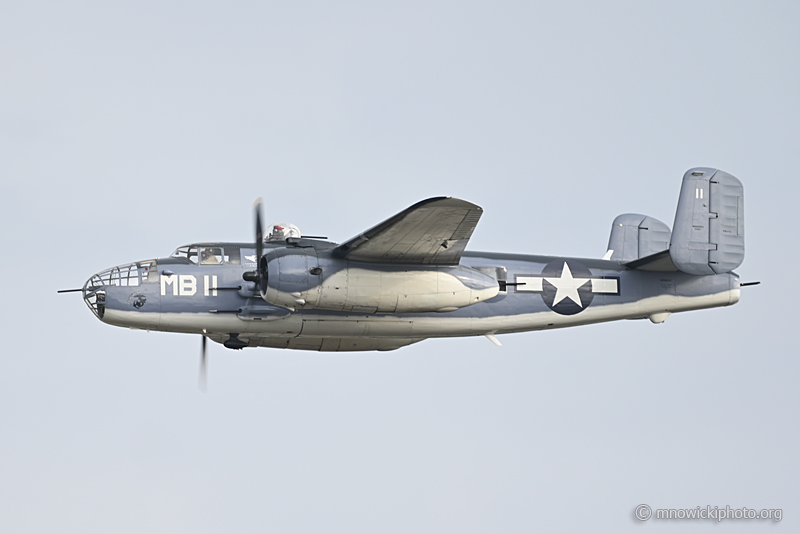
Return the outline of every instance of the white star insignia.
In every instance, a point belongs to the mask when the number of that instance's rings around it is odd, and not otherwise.
[[[573,278],[572,274],[567,263],[565,261],[560,278],[545,278],[546,281],[555,286],[557,290],[553,303],[553,307],[566,298],[568,298],[580,307],[583,308],[579,294],[578,289],[591,280],[587,278]]]

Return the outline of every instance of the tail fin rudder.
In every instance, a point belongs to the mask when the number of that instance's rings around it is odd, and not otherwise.
[[[623,262],[630,262],[668,249],[670,240],[670,229],[666,224],[651,217],[638,214],[621,214],[613,221],[607,250],[611,253],[608,259]]]
[[[686,172],[684,176],[669,248],[670,259],[678,269],[689,274],[710,275],[728,272],[739,266],[744,258],[744,227],[743,186],[737,178],[720,170],[709,168],[694,168]]]

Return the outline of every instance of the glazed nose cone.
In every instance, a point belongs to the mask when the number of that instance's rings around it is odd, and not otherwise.
[[[102,320],[105,312],[105,285],[98,275],[94,275],[83,285],[83,298],[89,308],[98,318]]]

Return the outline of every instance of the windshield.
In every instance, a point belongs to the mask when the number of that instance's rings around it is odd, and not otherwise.
[[[169,257],[176,258],[181,258],[189,260],[192,263],[197,264],[198,260],[197,247],[196,245],[188,245],[180,247],[173,252]]]

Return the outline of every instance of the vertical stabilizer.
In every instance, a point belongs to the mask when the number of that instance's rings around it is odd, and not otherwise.
[[[651,217],[638,214],[621,214],[613,222],[607,249],[612,252],[609,259],[622,262],[628,262],[660,252],[665,251],[669,248],[670,236],[670,229],[666,224]]]
[[[710,275],[728,272],[739,266],[744,258],[744,229],[743,186],[737,178],[720,170],[708,168],[694,168],[686,172],[683,179],[669,250],[672,261],[679,270],[694,275]]]

